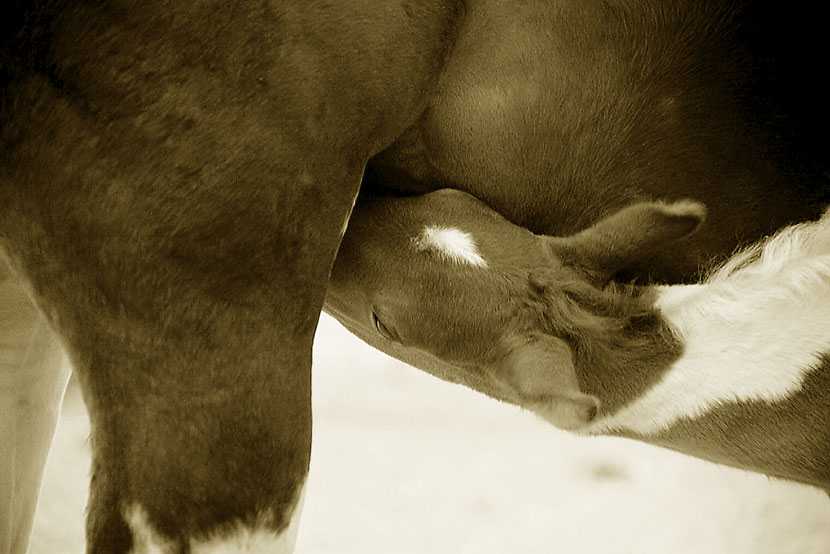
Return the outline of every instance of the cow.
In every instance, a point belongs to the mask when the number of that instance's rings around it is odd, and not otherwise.
[[[830,323],[830,211],[818,221],[797,224],[739,252],[699,283],[680,285],[625,285],[609,280],[621,268],[694,232],[704,219],[706,208],[694,201],[635,203],[568,237],[539,236],[512,224],[471,195],[451,189],[408,198],[380,197],[358,203],[334,265],[325,308],[348,326],[368,333],[419,360],[439,359],[481,392],[525,408],[558,427],[580,433],[629,437],[739,468],[797,481],[830,491]]]
[[[25,552],[40,476],[66,378],[57,361],[65,351],[77,375],[91,420],[92,470],[87,527],[88,552],[291,551],[309,462],[311,345],[332,264],[358,192],[412,195],[451,186],[479,197],[514,223],[539,233],[569,235],[638,200],[690,198],[705,203],[711,215],[697,233],[621,269],[618,278],[693,280],[700,266],[786,224],[818,215],[827,192],[826,108],[818,71],[824,62],[821,16],[788,13],[755,1],[514,2],[505,0],[392,0],[241,2],[80,2],[37,0],[6,2],[0,10],[0,249],[1,361],[0,552]],[[451,380],[469,379],[450,366],[420,365]]]

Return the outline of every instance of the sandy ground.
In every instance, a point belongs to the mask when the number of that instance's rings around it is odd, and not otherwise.
[[[324,315],[319,328],[314,361],[314,426],[313,459],[296,554],[540,554],[544,553],[615,554],[830,554],[830,501],[822,491],[717,466],[630,441],[572,436],[542,423],[530,415],[457,386],[446,384],[372,350]],[[89,466],[86,417],[77,390],[70,390],[48,465],[30,549],[30,554],[77,554],[83,552],[83,518]]]

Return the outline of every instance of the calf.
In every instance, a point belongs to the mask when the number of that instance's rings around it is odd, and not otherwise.
[[[699,284],[667,286],[632,286],[608,282],[617,269],[694,232],[706,212],[699,202],[646,202],[630,205],[579,233],[565,237],[539,236],[512,224],[475,199],[459,191],[440,191],[420,197],[403,199],[375,198],[357,207],[335,264],[327,301],[329,311],[363,335],[373,330],[391,351],[410,362],[435,365],[436,358],[450,376],[481,391],[531,410],[554,425],[582,433],[624,436],[657,444],[713,461],[830,489],[830,335],[830,217],[793,226],[739,253]]]

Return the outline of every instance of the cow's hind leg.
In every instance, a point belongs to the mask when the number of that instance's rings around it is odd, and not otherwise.
[[[0,554],[12,553],[23,554],[26,550],[40,487],[41,477],[55,428],[62,397],[69,375],[69,370],[57,339],[27,296],[22,286],[17,283],[0,257],[0,446]]]

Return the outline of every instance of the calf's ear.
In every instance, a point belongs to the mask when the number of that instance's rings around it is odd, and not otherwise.
[[[576,234],[566,237],[543,237],[548,252],[563,262],[580,267],[601,281],[607,280],[615,273],[635,262],[644,259],[656,250],[669,246],[697,230],[706,218],[706,207],[702,204],[689,199],[673,202],[640,202],[622,209],[600,220],[590,227]]]
[[[561,340],[547,334],[513,348],[509,352],[500,362],[496,377],[510,388],[518,399],[520,406],[534,413],[546,421],[562,429],[577,429],[591,422],[599,414],[600,401],[597,397],[584,393],[580,389],[573,362],[570,348]]]

